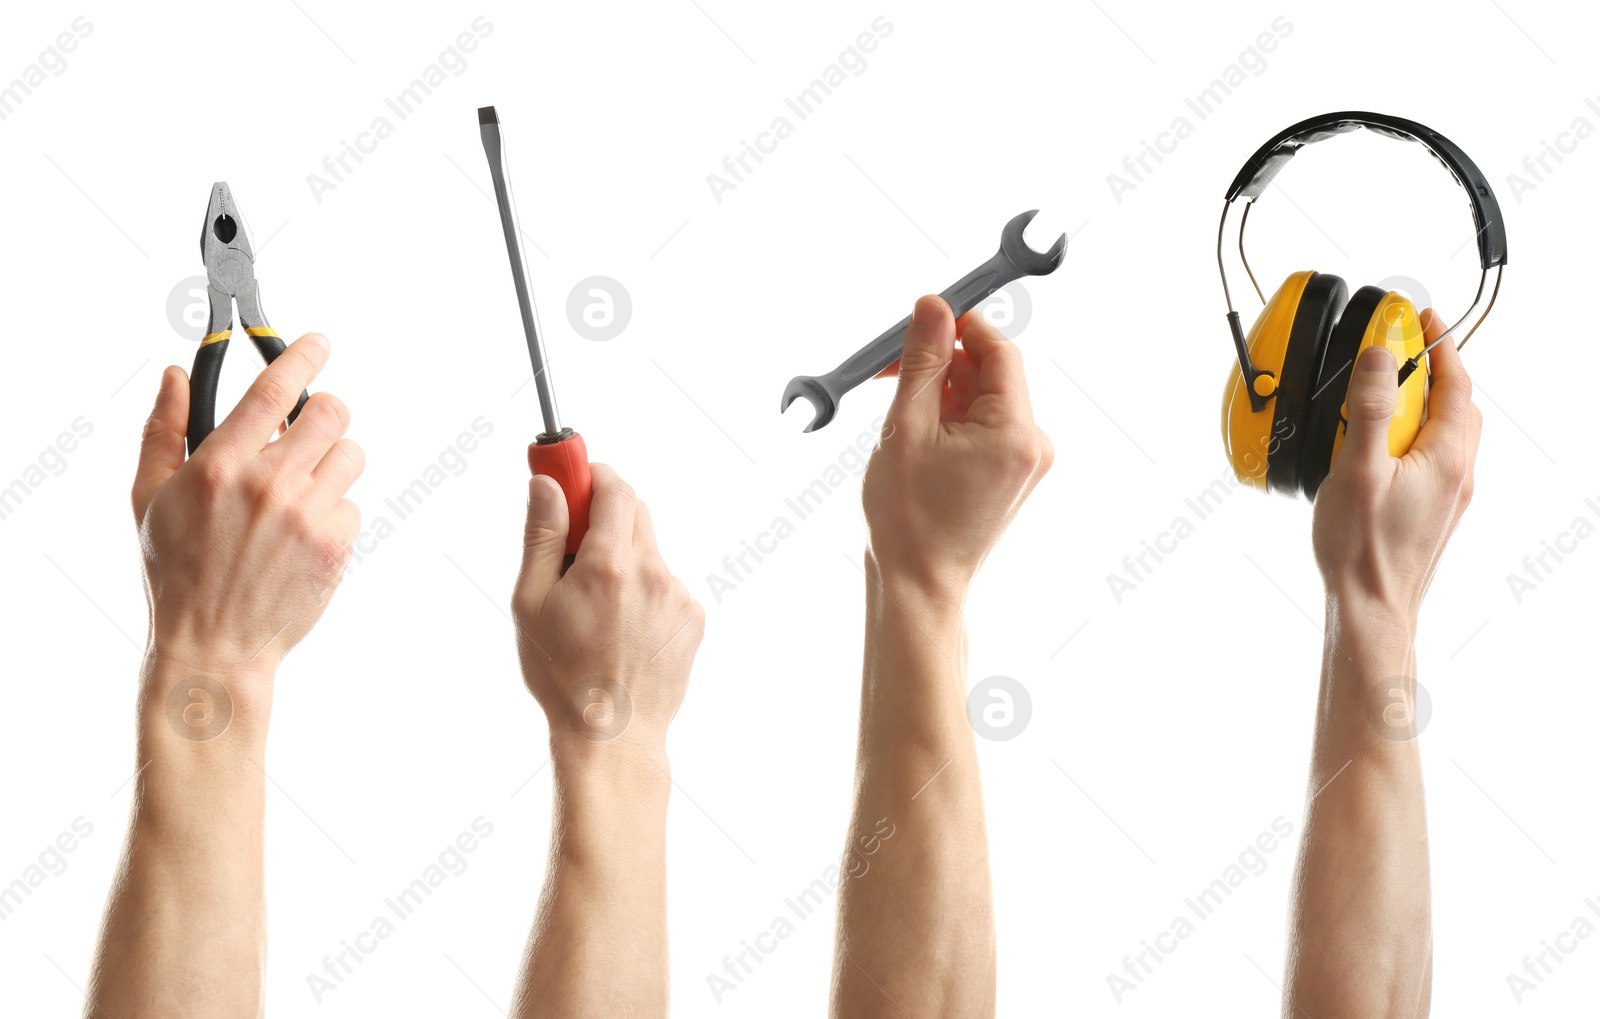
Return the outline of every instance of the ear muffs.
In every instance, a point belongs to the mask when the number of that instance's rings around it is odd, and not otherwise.
[[[1232,371],[1223,404],[1223,437],[1237,479],[1256,488],[1315,496],[1341,446],[1347,418],[1345,400],[1356,357],[1370,345],[1387,344],[1398,364],[1421,354],[1425,345],[1420,319],[1410,299],[1375,287],[1364,287],[1347,300],[1347,285],[1336,275],[1305,272],[1292,274],[1270,299],[1248,334],[1247,344],[1252,364],[1275,375],[1275,388],[1267,411],[1253,412],[1241,374]],[[1426,399],[1426,371],[1418,371],[1400,389],[1388,434],[1391,455],[1404,455],[1420,430]]]
[[[1299,490],[1303,448],[1306,444],[1306,417],[1316,390],[1316,382],[1328,341],[1348,300],[1348,288],[1338,275],[1313,273],[1307,283],[1294,316],[1272,406],[1273,434],[1277,441],[1268,456],[1267,486],[1269,490],[1293,493]]]

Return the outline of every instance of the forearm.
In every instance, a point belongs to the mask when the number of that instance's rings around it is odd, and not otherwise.
[[[1432,940],[1428,849],[1420,757],[1413,730],[1416,673],[1410,622],[1405,612],[1358,611],[1330,600],[1323,673],[1319,697],[1308,805],[1294,893],[1284,1015],[1302,1015],[1301,1008],[1321,1017],[1418,1017],[1427,1015],[1431,991]]]
[[[966,706],[966,653],[961,598],[880,577],[869,555],[866,636],[854,803],[841,877],[832,1002],[834,1016],[991,1015],[994,1005],[995,947],[986,837],[976,752]]]
[[[512,1013],[519,1019],[554,1017],[658,1017],[668,1014],[668,963],[665,879],[665,817],[671,783],[664,754],[660,750],[626,745],[621,740],[593,744],[577,736],[552,742],[554,793],[551,843],[545,884],[527,948]]]
[[[183,1014],[201,1019],[259,1016],[266,939],[262,873],[262,836],[265,776],[262,768],[271,695],[271,674],[229,683],[227,703],[192,709],[186,719],[180,708],[200,702],[187,691],[206,688],[197,671],[152,661],[146,664],[140,701],[132,811],[121,860],[108,901],[90,981],[85,1015]],[[176,687],[179,711],[168,698]]]

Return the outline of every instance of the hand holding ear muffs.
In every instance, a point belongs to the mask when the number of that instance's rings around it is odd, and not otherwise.
[[[1421,143],[1467,192],[1474,219],[1482,274],[1472,306],[1441,338],[1452,335],[1482,300],[1489,269],[1496,268],[1496,281],[1484,311],[1457,347],[1463,346],[1493,306],[1506,260],[1506,235],[1501,211],[1486,178],[1465,153],[1443,136],[1416,122],[1372,113],[1343,112],[1311,118],[1282,131],[1251,156],[1228,189],[1218,235],[1218,261],[1238,363],[1223,394],[1222,429],[1226,452],[1239,480],[1253,487],[1314,498],[1343,440],[1348,417],[1344,402],[1355,360],[1365,348],[1385,344],[1401,366],[1397,381],[1400,390],[1387,436],[1391,455],[1404,455],[1420,430],[1426,402],[1427,371],[1419,372],[1428,348],[1417,308],[1402,294],[1366,285],[1352,294],[1339,276],[1309,271],[1293,273],[1270,297],[1246,337],[1231,300],[1221,249],[1228,213],[1239,198],[1247,200],[1239,228],[1239,254],[1244,265],[1243,231],[1250,209],[1276,175],[1302,146],[1363,127],[1387,136]]]

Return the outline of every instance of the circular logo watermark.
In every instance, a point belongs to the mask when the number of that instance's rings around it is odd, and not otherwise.
[[[617,680],[598,678],[580,682],[569,690],[566,701],[568,720],[576,732],[593,742],[607,742],[622,734],[630,723],[632,710],[631,699],[625,687]]]
[[[195,676],[174,685],[166,700],[166,716],[173,731],[186,740],[199,743],[208,742],[222,735],[231,723],[232,713],[231,695],[223,684],[211,677]]]
[[[209,321],[208,279],[204,276],[192,276],[178,282],[169,293],[166,303],[167,317],[172,328],[185,340],[197,343],[204,337]]]
[[[606,341],[620,335],[631,319],[632,306],[629,292],[618,280],[605,276],[592,276],[579,281],[570,292],[566,304],[567,317],[571,326],[576,333],[592,341]]]
[[[1397,292],[1411,300],[1420,315],[1421,310],[1433,307],[1432,300],[1427,290],[1419,281],[1407,276],[1393,275],[1378,281],[1375,285],[1384,290]]]
[[[968,702],[969,721],[973,729],[979,736],[994,741],[1010,740],[1021,734],[1030,722],[1032,710],[1031,698],[1023,684],[1014,678],[997,675],[986,678],[975,685],[969,693]]]
[[[1031,319],[1032,309],[1031,298],[1021,281],[1016,280],[993,292],[977,306],[978,313],[987,319],[1003,336],[1015,341],[1025,329]]]
[[[1373,729],[1383,738],[1399,742],[1414,740],[1427,726],[1432,716],[1431,696],[1421,683],[1404,677],[1393,677],[1376,684],[1369,697],[1368,717]]]

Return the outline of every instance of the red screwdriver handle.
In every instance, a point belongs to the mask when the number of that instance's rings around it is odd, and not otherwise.
[[[549,476],[557,482],[566,496],[569,512],[569,533],[565,550],[569,559],[575,554],[588,527],[592,494],[592,478],[585,444],[579,433],[574,432],[557,442],[529,444],[528,461],[532,474]]]

